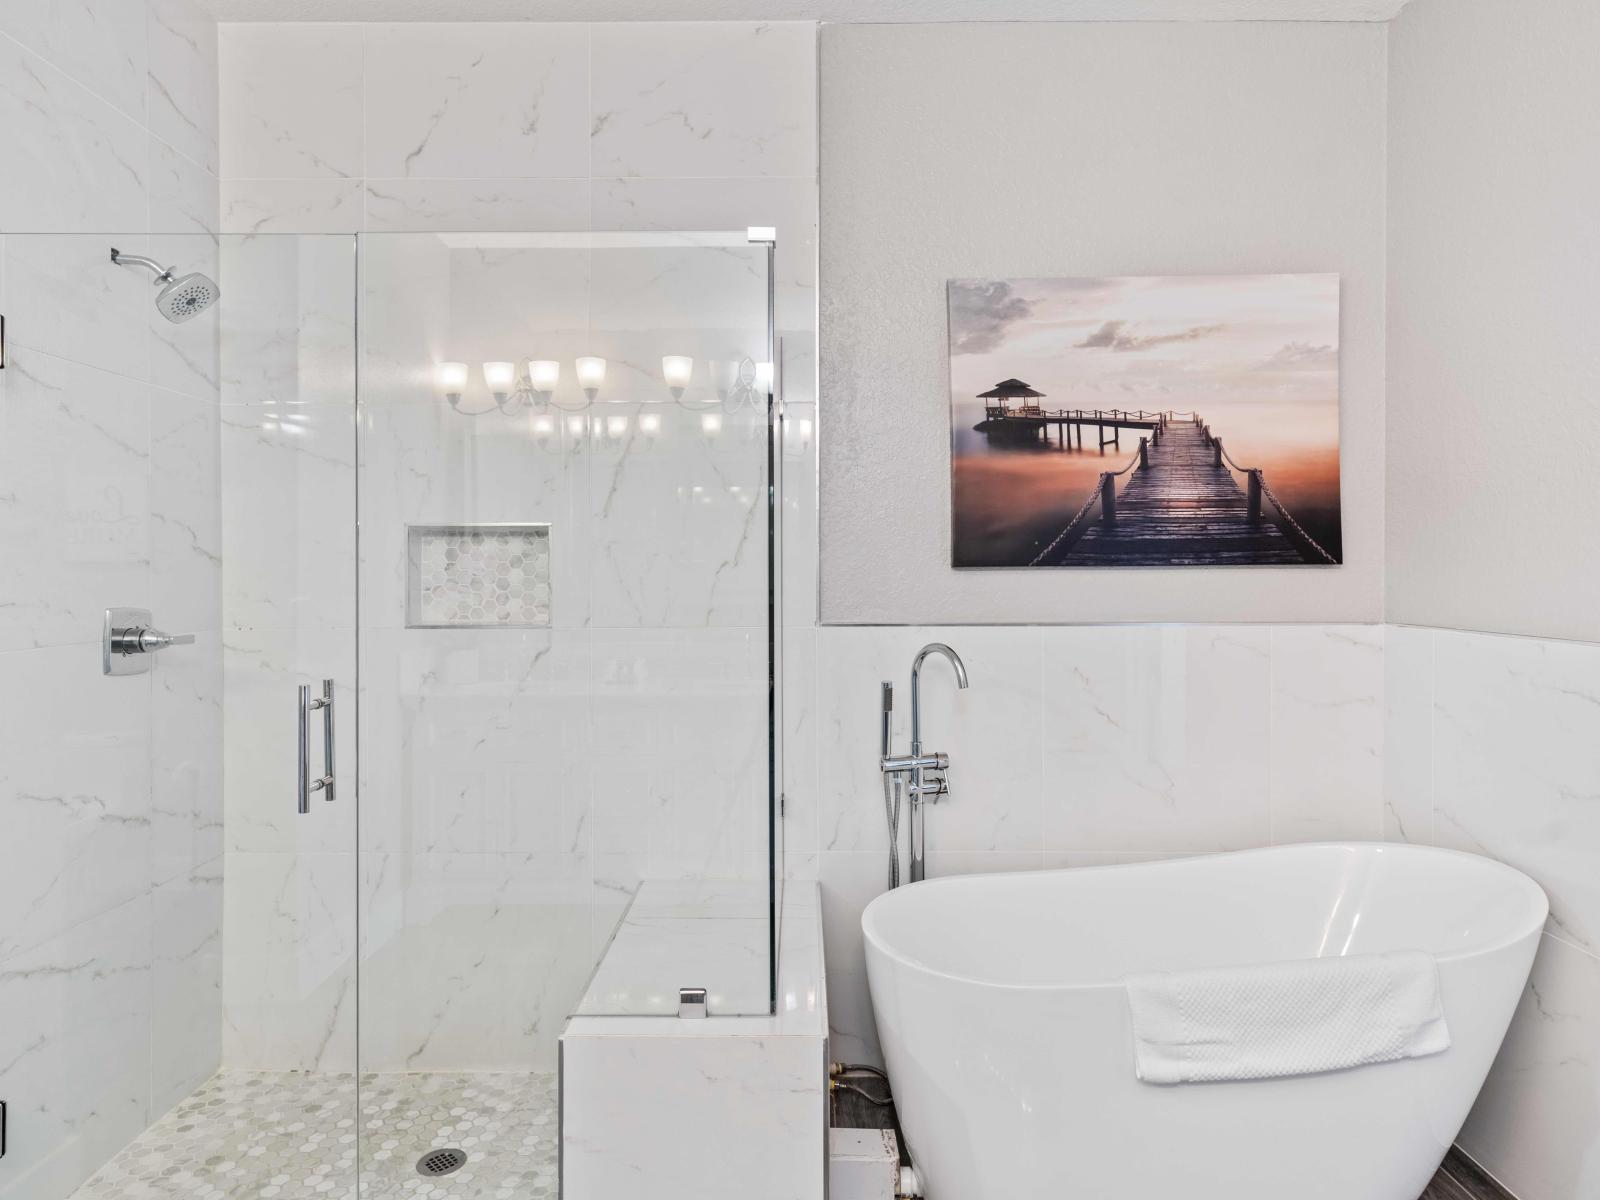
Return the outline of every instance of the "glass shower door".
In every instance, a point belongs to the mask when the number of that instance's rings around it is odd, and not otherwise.
[[[767,254],[740,235],[363,234],[359,430],[362,859],[361,1050],[366,1104],[422,1114],[404,1137],[365,1138],[361,1175],[368,1195],[414,1177],[424,1152],[459,1150],[470,1159],[454,1177],[469,1189],[498,1181],[528,1195],[555,1194],[557,1038],[572,1012],[676,1014],[679,986],[707,986],[720,1013],[771,1011],[770,753]],[[622,942],[633,946],[625,970],[609,972]]]

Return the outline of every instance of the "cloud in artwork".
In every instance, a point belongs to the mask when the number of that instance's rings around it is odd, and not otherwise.
[[[1003,281],[952,281],[949,286],[951,353],[956,354],[981,354],[995,350],[1005,341],[1011,325],[1030,316],[1033,311],[1029,301],[1015,292],[1010,283]]]
[[[1329,370],[1338,366],[1338,349],[1331,345],[1318,345],[1302,342],[1291,342],[1284,345],[1261,364],[1266,368],[1276,370]]]
[[[1082,349],[1109,349],[1116,352],[1142,351],[1166,345],[1194,341],[1221,331],[1225,327],[1220,324],[1197,326],[1177,332],[1165,334],[1141,335],[1134,332],[1126,320],[1111,320],[1104,323],[1075,346]]]

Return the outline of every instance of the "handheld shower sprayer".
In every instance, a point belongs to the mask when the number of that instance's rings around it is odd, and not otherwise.
[[[176,276],[173,268],[163,266],[157,261],[146,256],[125,254],[113,246],[110,260],[117,265],[142,267],[153,272],[155,285],[163,285],[156,298],[157,308],[166,319],[175,323],[183,323],[214,305],[220,297],[220,290],[214,281],[200,272]]]
[[[883,771],[884,806],[889,839],[888,887],[892,890],[900,885],[900,819],[902,803],[902,781],[898,774]],[[885,680],[881,686],[881,742],[880,761],[889,757],[892,752],[893,684]]]

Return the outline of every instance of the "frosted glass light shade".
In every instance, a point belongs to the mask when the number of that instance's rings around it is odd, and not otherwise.
[[[435,365],[434,372],[435,382],[440,391],[448,395],[458,395],[463,391],[469,377],[469,369],[466,363],[458,362],[440,362]]]
[[[502,361],[486,361],[481,365],[485,384],[495,394],[505,394],[512,390],[515,382],[515,363]]]
[[[668,388],[680,392],[689,385],[693,374],[694,360],[691,356],[667,355],[662,358],[662,368],[663,378]]]
[[[555,360],[529,360],[527,364],[530,384],[535,391],[549,393],[555,390],[559,381],[561,363]]]
[[[578,381],[581,387],[591,393],[598,390],[604,383],[607,364],[605,358],[586,356],[577,358],[575,364]]]

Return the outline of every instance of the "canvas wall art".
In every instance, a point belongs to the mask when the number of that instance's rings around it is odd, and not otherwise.
[[[952,446],[952,559],[957,568],[1337,565],[1343,560],[1339,481],[1339,276],[1328,274],[955,280],[948,284]]]

